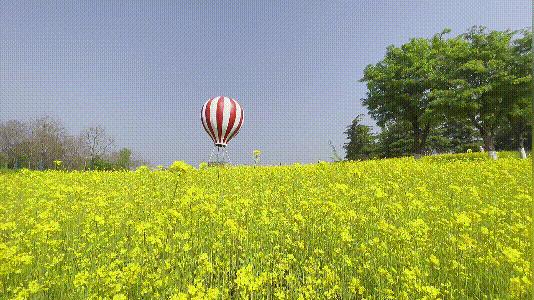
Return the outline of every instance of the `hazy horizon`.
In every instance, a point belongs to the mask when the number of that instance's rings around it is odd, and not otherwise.
[[[382,58],[388,45],[399,45],[414,37],[430,37],[446,28],[452,28],[451,36],[464,32],[473,25],[482,25],[494,30],[519,29],[531,26],[532,2],[527,0],[455,1],[296,1],[292,2],[224,1],[211,5],[207,2],[177,3],[170,1],[111,3],[105,1],[83,2],[11,2],[0,0],[0,121],[16,119],[25,121],[47,115],[62,121],[69,133],[76,134],[89,126],[102,125],[115,140],[118,147],[127,147],[153,164],[167,165],[176,160],[183,160],[194,165],[207,160],[212,149],[211,140],[200,123],[200,110],[207,98],[223,95],[237,99],[244,109],[245,120],[239,134],[230,142],[228,150],[234,164],[252,163],[252,150],[262,149],[262,163],[269,164],[300,162],[304,163],[330,159],[331,151],[328,141],[332,140],[341,155],[345,129],[358,114],[367,114],[360,102],[366,91],[365,84],[358,82],[366,65],[375,63]],[[374,125],[373,120],[366,116],[365,124]]]

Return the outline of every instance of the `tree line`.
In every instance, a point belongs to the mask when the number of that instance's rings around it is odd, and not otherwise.
[[[497,31],[480,26],[474,26],[464,33],[454,37],[448,37],[450,30],[446,29],[430,38],[414,38],[400,47],[388,46],[384,59],[366,67],[361,82],[365,82],[367,87],[366,97],[360,100],[380,129],[380,133],[374,133],[371,127],[362,124],[362,114],[354,119],[345,132],[348,142],[344,145],[347,159],[363,159],[409,155],[419,156],[431,153],[458,152],[485,150],[496,159],[496,150],[519,150],[523,152],[532,148],[532,127],[533,123],[532,100],[532,33],[530,29]]]
[[[114,139],[108,135],[104,128],[100,126],[91,127],[84,130],[78,135],[69,134],[60,121],[47,117],[43,117],[27,122],[12,120],[0,122],[0,168],[15,169],[24,168],[41,170],[52,169],[75,170],[127,170],[145,163],[140,160],[133,158],[131,149],[125,148],[115,150]]]

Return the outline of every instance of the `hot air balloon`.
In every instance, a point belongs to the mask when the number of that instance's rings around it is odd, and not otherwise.
[[[244,118],[243,110],[239,103],[234,99],[224,96],[220,96],[209,99],[203,106],[201,112],[201,120],[205,130],[211,138],[218,151],[221,148],[225,148],[231,139],[235,137],[243,124]]]
[[[219,96],[208,100],[203,106],[201,112],[201,119],[204,128],[213,141],[215,146],[220,147],[225,147],[228,143],[239,131],[244,119],[243,110],[238,102],[234,99],[223,96]]]

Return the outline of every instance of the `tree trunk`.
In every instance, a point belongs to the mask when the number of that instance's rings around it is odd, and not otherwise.
[[[421,137],[421,130],[418,124],[412,122],[413,138],[413,155],[415,159],[420,159],[422,156]]]
[[[522,135],[519,138],[519,146],[520,158],[522,159],[526,159],[527,157],[527,155],[524,146],[524,139]]]
[[[480,130],[481,135],[483,139],[484,145],[485,150],[487,151],[490,158],[494,160],[498,159],[497,158],[497,153],[495,150],[494,141],[494,137],[491,131],[487,129],[484,128]]]
[[[526,159],[527,157],[527,155],[524,147],[521,147],[520,150],[520,158],[522,159]]]
[[[428,136],[430,132],[430,123],[426,123],[426,124],[423,130],[422,134],[420,138],[419,145],[420,150],[422,153],[425,149],[426,151],[425,147]]]

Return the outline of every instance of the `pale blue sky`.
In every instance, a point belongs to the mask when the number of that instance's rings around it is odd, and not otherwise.
[[[15,119],[28,120],[35,117],[49,115],[62,121],[69,132],[76,133],[89,126],[100,124],[116,139],[117,146],[126,146],[155,164],[168,164],[174,160],[184,160],[195,165],[207,159],[211,150],[211,140],[202,127],[199,115],[202,104],[210,97],[224,95],[238,99],[245,111],[245,122],[240,132],[229,145],[230,156],[235,163],[250,163],[253,149],[263,150],[263,162],[270,164],[330,160],[329,139],[340,149],[345,140],[343,131],[356,115],[366,112],[359,102],[365,95],[365,85],[358,82],[366,65],[380,60],[389,44],[401,45],[412,37],[429,37],[448,26],[457,35],[473,25],[484,25],[492,29],[520,29],[531,25],[532,8],[530,0],[376,1],[58,1],[0,1],[0,120]],[[365,123],[374,124],[368,117]]]

